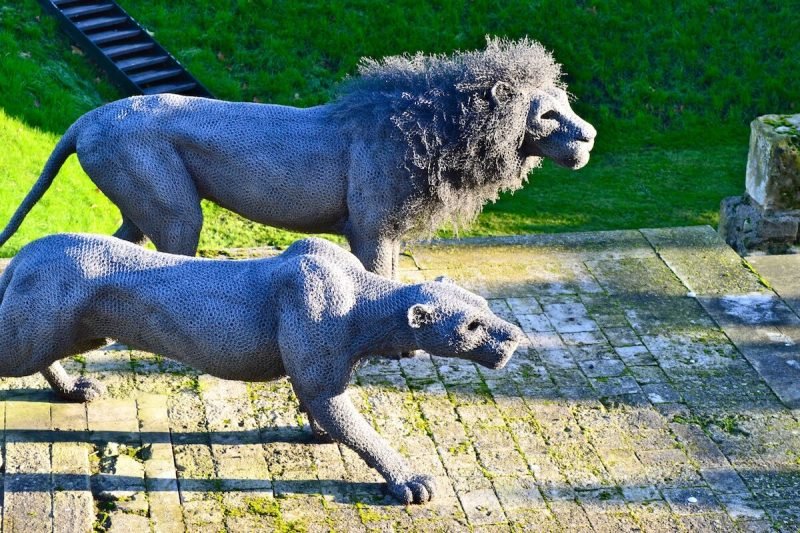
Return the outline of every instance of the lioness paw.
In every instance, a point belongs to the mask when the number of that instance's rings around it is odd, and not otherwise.
[[[434,496],[435,492],[435,482],[433,477],[427,475],[419,474],[402,483],[389,484],[390,493],[405,504],[417,504],[429,502]]]
[[[94,379],[86,377],[78,377],[75,381],[71,389],[64,391],[59,391],[59,395],[68,400],[79,402],[90,402],[104,395],[108,389],[100,382]]]

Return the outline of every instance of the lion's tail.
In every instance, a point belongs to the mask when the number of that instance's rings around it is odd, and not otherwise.
[[[24,219],[33,207],[37,203],[52,184],[58,172],[68,157],[75,152],[78,132],[79,120],[70,127],[56,145],[38,179],[20,205],[0,235],[0,248],[17,231]]]

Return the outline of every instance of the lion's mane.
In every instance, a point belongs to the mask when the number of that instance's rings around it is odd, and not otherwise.
[[[334,103],[336,114],[365,139],[387,137],[400,141],[399,153],[404,154],[402,164],[409,173],[417,191],[418,202],[413,208],[416,227],[431,230],[450,220],[456,227],[473,221],[486,201],[495,201],[501,191],[512,191],[521,187],[529,171],[519,151],[524,135],[531,93],[535,89],[555,85],[563,88],[560,66],[540,43],[526,38],[516,41],[488,37],[485,50],[456,53],[448,56],[420,54],[387,57],[381,60],[363,59],[359,66],[359,75],[344,82]],[[489,93],[497,82],[504,82],[510,90],[500,105],[494,103]]]

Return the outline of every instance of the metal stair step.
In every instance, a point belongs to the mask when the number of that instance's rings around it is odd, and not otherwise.
[[[95,44],[99,45],[106,44],[138,36],[142,32],[138,28],[137,29],[125,30],[113,30],[87,35]]]
[[[119,57],[141,52],[154,48],[154,44],[151,42],[123,44],[101,49],[108,57],[113,59]]]
[[[116,0],[37,0],[46,12],[56,18],[64,31],[90,58],[107,71],[112,82],[128,94],[154,94],[166,92],[173,92],[213,98],[210,92],[188,72],[133,19],[129,16]]]
[[[183,70],[179,68],[173,68],[175,69],[152,70],[139,73],[129,76],[131,80],[139,86],[175,77],[182,74]]]
[[[114,9],[114,4],[108,3],[106,4],[92,4],[84,6],[79,6],[62,9],[62,13],[69,18],[73,19],[78,17],[91,15],[105,12]]]
[[[167,93],[178,93],[188,91],[198,86],[195,82],[184,82],[180,83],[166,84],[163,85],[153,86],[143,89],[143,94],[148,95]]]
[[[127,22],[131,19],[125,16],[117,16],[115,17],[101,17],[84,20],[75,23],[75,27],[84,32],[113,26]]]
[[[169,60],[169,57],[164,55],[160,55],[156,56],[142,56],[123,59],[115,62],[116,66],[121,70],[125,72],[149,67],[163,63]]]

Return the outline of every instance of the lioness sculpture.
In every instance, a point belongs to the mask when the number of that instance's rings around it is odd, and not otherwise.
[[[370,271],[393,278],[402,237],[433,231],[447,221],[471,222],[486,202],[497,198],[499,192],[518,189],[543,157],[576,170],[586,164],[597,132],[573,112],[560,77],[560,67],[539,43],[526,39],[514,42],[490,38],[485,50],[442,56],[415,55],[362,61],[359,75],[345,82],[333,103],[305,109],[266,104],[234,103],[172,95],[138,96],[111,103],[83,115],[64,134],[36,182],[0,236],[0,246],[7,241],[53,181],[64,160],[74,152],[91,180],[121,209],[123,223],[114,236],[135,242],[148,236],[160,251],[194,256],[202,224],[201,199],[208,199],[253,221],[298,231],[345,234],[354,253]]]
[[[443,280],[409,286],[368,272],[353,255],[326,240],[314,239],[299,240],[278,257],[258,260],[232,261],[191,258],[154,252],[112,237],[66,234],[44,237],[24,247],[0,278],[0,376],[20,376],[42,371],[55,390],[70,399],[87,400],[99,394],[103,388],[89,378],[71,378],[57,360],[103,344],[108,336],[132,347],[161,354],[221,378],[264,382],[287,375],[317,437],[328,436],[351,447],[386,479],[391,493],[405,503],[426,502],[436,490],[431,476],[413,473],[402,457],[381,438],[349,402],[345,390],[356,365],[367,355],[392,355],[418,349],[442,356],[464,358],[491,368],[503,367],[522,339],[521,330],[493,315],[484,299]]]

